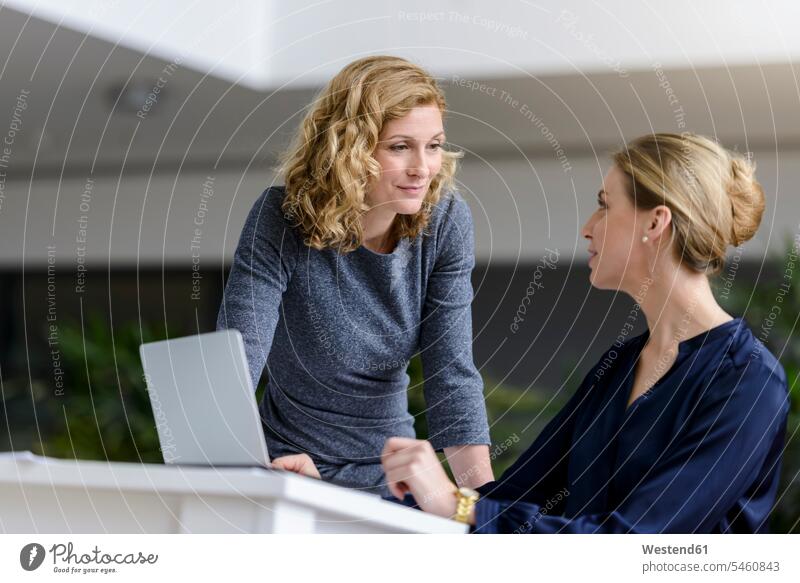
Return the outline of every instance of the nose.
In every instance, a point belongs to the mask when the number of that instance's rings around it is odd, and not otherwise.
[[[410,160],[411,164],[409,168],[407,168],[407,173],[412,176],[427,180],[430,174],[430,169],[428,165],[428,161],[424,151],[416,150],[414,152],[412,159]]]
[[[581,229],[581,235],[585,238],[591,240],[592,238],[591,231],[594,221],[594,215],[591,216],[583,226]]]

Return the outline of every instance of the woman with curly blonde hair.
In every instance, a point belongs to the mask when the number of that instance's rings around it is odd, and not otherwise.
[[[443,150],[445,97],[433,78],[418,66],[398,57],[378,56],[354,61],[333,78],[311,106],[281,166],[285,186],[268,188],[255,203],[245,223],[235,254],[218,320],[218,328],[236,328],[242,333],[253,381],[258,382],[266,363],[268,383],[260,406],[269,448],[277,467],[321,477],[336,483],[386,495],[388,490],[380,463],[380,453],[388,436],[414,437],[414,418],[407,411],[408,362],[418,352],[422,358],[429,439],[435,449],[443,450],[459,483],[475,487],[492,479],[488,452],[489,436],[480,376],[473,363],[471,345],[471,273],[474,263],[472,218],[467,204],[451,190],[458,154]]]

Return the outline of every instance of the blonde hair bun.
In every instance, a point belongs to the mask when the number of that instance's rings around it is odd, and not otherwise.
[[[765,206],[765,198],[762,186],[755,178],[755,164],[745,158],[734,155],[731,158],[731,174],[730,179],[726,186],[726,192],[730,198],[733,211],[731,245],[738,246],[751,239],[755,234],[760,224]]]
[[[638,209],[651,209],[664,205],[671,210],[675,249],[681,262],[697,271],[712,274],[721,271],[729,245],[738,246],[754,236],[760,224],[764,210],[765,200],[763,189],[756,180],[754,163],[740,155],[725,148],[710,138],[688,132],[683,134],[667,133],[648,134],[635,139],[613,155],[614,164],[626,174],[628,181],[628,195]]]

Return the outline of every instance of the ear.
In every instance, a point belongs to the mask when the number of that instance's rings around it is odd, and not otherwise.
[[[652,242],[664,234],[671,234],[672,228],[672,214],[670,209],[664,205],[660,205],[647,212],[643,235],[646,235]]]

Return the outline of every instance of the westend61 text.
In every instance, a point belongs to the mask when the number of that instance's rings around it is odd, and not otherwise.
[[[665,546],[647,545],[642,545],[643,554],[708,554],[708,550],[707,545],[703,545],[695,544],[696,545],[678,546],[669,545]]]

